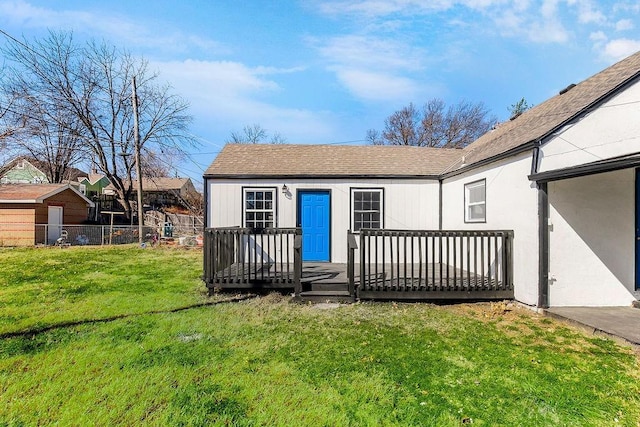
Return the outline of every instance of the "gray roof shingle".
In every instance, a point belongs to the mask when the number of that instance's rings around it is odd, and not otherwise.
[[[436,176],[449,165],[460,157],[462,150],[413,147],[405,146],[342,146],[320,145],[227,144],[205,172],[206,177],[304,176],[305,177],[348,176],[385,177]]]

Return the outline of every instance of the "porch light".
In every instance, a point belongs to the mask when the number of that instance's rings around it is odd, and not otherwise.
[[[282,188],[282,192],[283,194],[287,194],[289,191],[289,189],[285,183]]]

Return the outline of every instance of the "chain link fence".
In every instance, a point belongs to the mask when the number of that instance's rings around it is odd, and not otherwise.
[[[0,246],[34,246],[38,245],[55,246],[112,245],[138,243],[139,226],[119,225],[55,225],[24,223],[15,223],[11,224],[0,224]],[[159,233],[156,227],[143,226],[143,242],[151,244],[157,242],[159,238]]]

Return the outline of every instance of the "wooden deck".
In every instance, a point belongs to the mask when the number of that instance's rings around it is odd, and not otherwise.
[[[245,228],[206,229],[204,249],[204,280],[208,289],[292,290],[298,299],[320,301],[327,300],[350,301],[358,299],[405,300],[425,300],[498,299],[513,298],[512,231],[455,231],[361,230],[358,236],[348,232],[348,262],[343,264],[302,262],[302,232],[300,228],[255,230]]]
[[[513,298],[513,290],[505,289],[502,283],[495,280],[477,276],[463,270],[458,270],[438,264],[431,264],[423,271],[401,271],[401,275],[397,276],[397,268],[389,264],[384,266],[380,265],[371,268],[378,273],[367,274],[367,286],[361,286],[359,264],[355,265],[355,291],[353,296],[349,291],[348,265],[343,263],[302,263],[300,300],[320,300],[324,298],[330,300],[380,299],[387,300],[431,300],[454,299],[498,299]],[[250,272],[245,264],[234,265],[220,272],[221,281],[215,281],[215,287],[222,289],[287,290],[294,290],[295,286],[293,269],[283,271],[279,270],[277,265],[257,264]]]

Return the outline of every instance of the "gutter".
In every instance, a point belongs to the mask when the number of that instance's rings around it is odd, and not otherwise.
[[[207,174],[202,177],[205,179],[236,179],[240,180],[247,179],[275,180],[292,179],[373,179],[397,179],[412,180],[416,179],[435,180],[440,179],[440,175],[431,174],[427,175],[404,175],[390,174],[386,175],[382,174],[378,175],[367,175],[363,174],[355,175],[327,174],[300,175],[294,174],[287,175],[287,174],[272,175],[258,174],[237,174],[230,173],[226,174]]]

